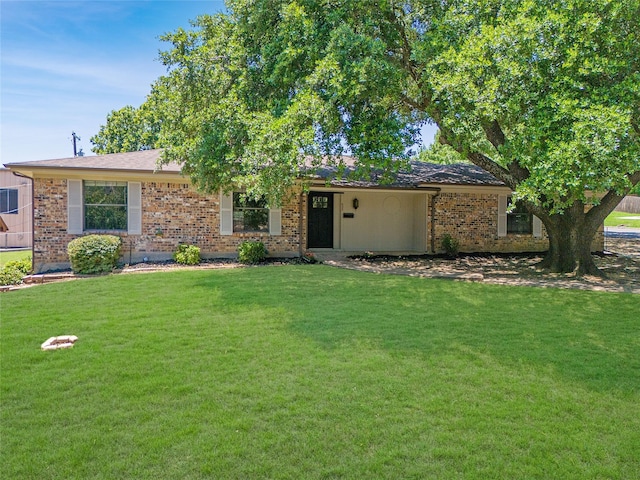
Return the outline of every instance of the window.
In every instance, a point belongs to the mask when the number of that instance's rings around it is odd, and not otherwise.
[[[18,214],[18,189],[4,189],[0,189],[0,214]]]
[[[328,196],[313,196],[312,198],[311,196],[312,202],[312,208],[315,209],[328,209]]]
[[[249,197],[242,193],[233,192],[233,232],[269,232],[269,211],[264,198],[256,199]]]
[[[507,200],[507,234],[533,234],[532,220],[532,216],[520,202],[516,202],[511,211],[508,211],[512,204],[512,199],[510,196]]]
[[[103,181],[83,181],[83,188],[84,210],[84,230],[127,230],[127,221],[128,217],[127,210],[127,182]]]

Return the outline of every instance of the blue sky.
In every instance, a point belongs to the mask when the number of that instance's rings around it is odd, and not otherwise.
[[[70,135],[74,130],[81,138],[80,145],[86,154],[91,154],[90,137],[97,133],[110,111],[128,105],[140,106],[149,92],[151,83],[166,71],[157,59],[158,51],[169,46],[157,38],[162,34],[191,26],[188,22],[203,13],[213,13],[224,8],[223,1],[194,0],[172,1],[151,0],[143,1],[22,1],[0,0],[1,38],[1,134],[0,163],[68,157],[74,155]]]
[[[87,155],[92,154],[90,139],[105,122],[109,112],[127,105],[140,106],[150,90],[151,83],[166,71],[157,59],[158,51],[169,47],[157,37],[180,27],[189,28],[189,21],[204,13],[214,13],[224,9],[224,1],[198,0],[152,0],[54,1],[0,0],[1,43],[0,106],[0,164],[23,161],[70,157],[74,154],[70,136],[74,130],[81,138],[79,145]],[[429,141],[433,135],[432,128],[424,137]]]

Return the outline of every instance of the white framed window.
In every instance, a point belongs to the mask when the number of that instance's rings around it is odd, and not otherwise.
[[[269,232],[269,212],[266,201],[263,197],[259,199],[250,198],[239,192],[233,192],[233,232]]]
[[[141,222],[141,182],[135,182],[84,180],[68,179],[67,184],[68,191],[67,202],[68,221],[67,228],[68,233],[77,234],[94,231],[122,231],[131,234],[141,234],[142,227]]]
[[[529,213],[521,202],[513,202],[512,197],[508,197],[507,202],[507,234],[533,234],[533,224],[532,219],[533,215]]]
[[[84,180],[83,184],[84,230],[126,231],[128,226],[128,201],[127,182],[107,181],[88,181]]]
[[[504,237],[508,235],[531,235],[536,238],[542,237],[542,223],[539,218],[531,214],[521,205],[516,204],[511,212],[508,211],[512,200],[511,196],[505,195],[498,195],[498,217],[497,221],[498,233],[498,237]]]
[[[265,199],[260,199],[256,200],[246,196],[241,192],[235,192],[228,194],[220,192],[220,235],[232,235],[235,233],[265,233],[271,235],[281,235],[281,208],[268,208]]]
[[[0,214],[18,214],[18,190],[10,188],[0,188]]]

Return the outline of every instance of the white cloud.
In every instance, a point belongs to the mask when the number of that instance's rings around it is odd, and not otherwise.
[[[78,88],[94,90],[104,89],[115,90],[122,93],[134,95],[143,95],[148,93],[150,84],[165,71],[161,64],[150,59],[144,63],[131,59],[115,62],[107,59],[87,61],[73,57],[53,57],[31,52],[19,52],[12,55],[3,57],[3,69],[5,76],[9,72],[11,84],[43,84],[49,89],[68,89],[72,86]]]

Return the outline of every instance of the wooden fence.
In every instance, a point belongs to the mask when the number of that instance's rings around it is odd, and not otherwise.
[[[640,213],[640,197],[630,195],[625,197],[615,209],[615,211],[620,211],[630,213]]]

